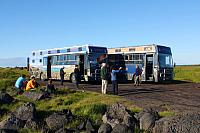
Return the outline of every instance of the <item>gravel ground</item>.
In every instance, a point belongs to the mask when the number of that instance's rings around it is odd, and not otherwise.
[[[172,110],[177,113],[181,113],[196,112],[200,111],[200,84],[194,83],[182,82],[178,81],[174,81],[173,83],[160,84],[148,83],[143,84],[140,86],[135,86],[131,83],[123,84],[119,84],[119,96],[121,96],[132,101],[136,105],[142,108],[151,107],[155,108],[159,111],[163,111]],[[80,88],[90,91],[93,91],[101,93],[101,85],[99,84],[92,84],[82,83],[81,85],[80,83]],[[72,89],[76,88],[75,87],[75,85],[69,82],[64,82],[64,86],[60,86],[60,82],[58,81],[54,81],[56,88],[64,87]],[[108,94],[112,94],[112,90],[111,85],[110,83],[108,86]],[[47,82],[43,82],[40,84],[44,84]]]

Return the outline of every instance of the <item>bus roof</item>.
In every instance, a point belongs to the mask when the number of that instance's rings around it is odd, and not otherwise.
[[[153,46],[159,46],[168,47],[163,45],[157,44],[145,44],[143,45],[136,45],[130,46],[116,47],[111,47],[107,49],[120,48],[134,47],[140,47]]]
[[[54,56],[59,55],[64,55],[77,54],[84,54],[88,52],[84,51],[80,51],[78,52],[74,52],[60,53],[50,54],[46,54],[42,57]]]
[[[120,54],[125,53],[148,53],[155,52],[157,51],[157,47],[159,46],[168,48],[170,48],[165,46],[153,44],[148,44],[150,45],[144,45],[132,46],[122,47],[112,48],[108,48],[108,52],[109,54],[116,53],[122,53]]]
[[[84,45],[76,45],[69,47],[53,48],[47,49],[43,50],[45,49],[41,50],[34,50],[31,52],[40,52],[47,51],[60,50],[73,48],[86,47],[92,46],[95,47],[103,47],[101,46],[96,46],[92,44],[86,44]]]

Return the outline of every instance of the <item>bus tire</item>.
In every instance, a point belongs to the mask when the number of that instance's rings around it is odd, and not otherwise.
[[[41,72],[39,78],[41,81],[45,81],[48,80],[45,73]]]
[[[70,81],[71,83],[75,83],[76,82],[75,75],[72,73],[70,76]]]

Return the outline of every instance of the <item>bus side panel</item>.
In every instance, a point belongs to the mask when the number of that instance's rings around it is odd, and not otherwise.
[[[134,80],[134,77],[133,77],[135,73],[136,69],[136,64],[126,64],[127,75],[127,79],[130,80]],[[142,70],[142,64],[138,64],[140,69]]]
[[[52,79],[60,79],[60,69],[64,66],[64,73],[65,71],[64,79],[66,80],[70,80],[70,77],[71,75],[74,71],[74,65],[56,65],[57,66],[52,66],[51,71]]]
[[[158,58],[158,54],[154,54],[154,58],[153,69],[154,81],[156,82],[160,81],[158,80],[159,76],[159,69],[158,71],[159,67]]]
[[[133,80],[133,75],[135,72],[135,68],[136,68],[135,64],[126,64],[127,76],[128,81],[129,80]]]

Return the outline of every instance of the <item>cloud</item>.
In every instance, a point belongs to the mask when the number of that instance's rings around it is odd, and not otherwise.
[[[15,66],[21,67],[25,67],[26,65],[26,58],[22,57],[18,57],[14,58],[0,58],[0,67],[17,67]]]

